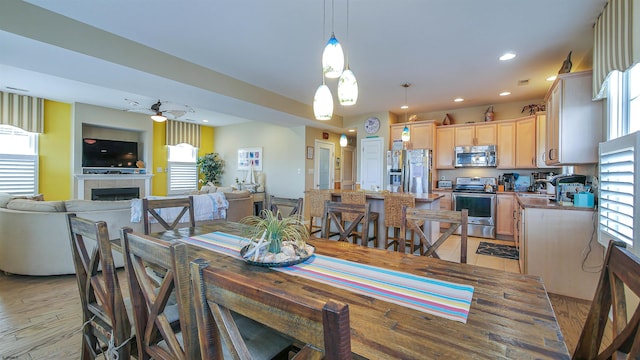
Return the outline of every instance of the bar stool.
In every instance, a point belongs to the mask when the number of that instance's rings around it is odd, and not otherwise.
[[[398,251],[398,246],[400,242],[400,229],[402,225],[402,206],[413,208],[415,207],[415,197],[413,194],[401,193],[386,193],[384,196],[384,203],[385,241],[384,245],[386,250],[393,244],[394,251]],[[406,242],[406,246],[410,246],[411,250],[410,253],[414,252],[414,245],[413,243],[414,233],[412,229],[410,240]],[[390,228],[392,231],[392,236],[389,235]],[[403,239],[406,235],[402,235]]]
[[[309,216],[310,220],[309,229],[309,235],[314,234],[320,232],[323,224],[318,225],[314,223],[314,220],[318,219],[322,220],[324,213],[324,205],[327,200],[332,201],[332,193],[328,190],[323,190],[311,189],[306,191],[306,201],[309,205]]]
[[[369,241],[374,241],[374,247],[377,248],[379,240],[378,225],[379,213],[375,212],[370,212],[370,216],[369,218],[373,226],[373,237],[369,238],[367,233],[363,236],[362,232],[357,231],[353,232],[353,243],[357,245],[357,238],[364,239],[361,241],[363,246],[368,246]],[[347,204],[366,204],[366,193],[361,190],[356,190],[352,191],[341,191],[341,202]],[[345,213],[342,217],[343,224],[347,222],[351,222],[355,220],[356,216],[355,214]],[[367,241],[364,240],[366,235]]]

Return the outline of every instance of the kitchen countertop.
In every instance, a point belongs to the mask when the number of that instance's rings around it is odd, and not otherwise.
[[[536,196],[531,193],[527,193],[527,195],[516,193],[516,197],[519,204],[524,208],[534,208],[545,209],[562,210],[585,211],[594,211],[594,208],[588,207],[576,207],[572,205],[563,205],[560,203],[550,200],[549,197],[544,194],[538,194],[541,196]]]
[[[414,194],[415,196],[416,202],[426,203],[430,203],[434,201],[443,197],[442,195],[430,193],[427,194],[423,193],[421,194]],[[365,191],[367,199],[371,199],[382,200],[384,199],[384,192],[380,191],[381,192],[371,191]],[[334,196],[340,196],[342,191],[341,189],[336,189],[331,191]],[[350,191],[349,189],[344,191]]]

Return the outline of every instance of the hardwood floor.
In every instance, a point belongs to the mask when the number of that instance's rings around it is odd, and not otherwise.
[[[80,359],[80,330],[81,322],[80,306],[75,275],[38,277],[9,275],[0,272],[0,359]],[[572,353],[589,309],[589,302],[557,295],[549,295],[570,353]],[[505,271],[519,272],[517,261],[490,256],[475,254],[479,242],[487,239],[470,238],[468,263]],[[455,241],[443,246],[440,252],[442,258],[459,260],[459,240],[456,246]],[[498,243],[509,244],[509,242],[495,241]],[[121,270],[120,275],[125,275]]]

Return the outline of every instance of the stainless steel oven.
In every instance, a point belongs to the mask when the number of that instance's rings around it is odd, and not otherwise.
[[[452,201],[454,210],[459,211],[463,209],[468,209],[468,235],[471,236],[489,238],[495,238],[496,211],[497,197],[495,190],[495,178],[457,178],[456,185],[452,194]],[[460,228],[455,232],[460,233]]]

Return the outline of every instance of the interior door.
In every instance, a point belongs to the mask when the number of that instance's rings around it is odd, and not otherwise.
[[[333,143],[319,140],[315,140],[315,169],[314,183],[316,189],[334,189],[335,156],[335,147]]]
[[[361,152],[362,156],[361,167],[361,178],[360,176],[361,189],[377,191],[383,189],[383,138],[380,137],[376,138],[366,138],[361,140]]]
[[[341,189],[351,190],[355,189],[356,158],[356,154],[354,146],[346,146],[341,149],[341,177],[340,181],[341,183]]]

